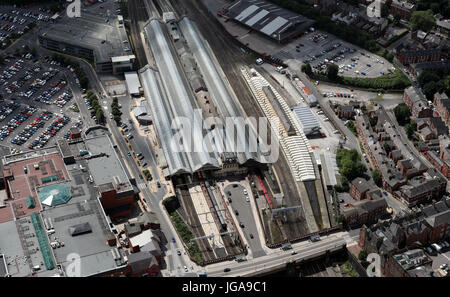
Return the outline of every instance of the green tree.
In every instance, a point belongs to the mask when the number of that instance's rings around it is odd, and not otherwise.
[[[361,261],[366,261],[368,255],[366,251],[362,250],[363,251],[360,251],[358,255],[358,259]]]
[[[308,62],[307,64],[303,64],[301,68],[301,71],[307,74],[307,75],[311,75],[312,73],[312,69],[310,64]]]
[[[435,82],[440,80],[440,77],[436,72],[427,70],[425,71],[423,71],[418,77],[418,81],[421,86],[423,86],[428,83],[431,82]]]
[[[405,131],[409,139],[412,139],[412,137],[417,129],[417,123],[415,121],[411,120],[410,123],[405,126]]]
[[[328,66],[327,71],[327,76],[330,80],[334,81],[338,78],[338,74],[339,68],[337,65],[333,64],[332,64]]]
[[[103,111],[101,108],[99,108],[96,110],[96,114],[97,120],[100,124],[104,124],[106,119]]]
[[[410,118],[411,114],[409,107],[404,103],[399,103],[394,109],[394,113],[396,118],[400,125],[404,125],[408,123]]]
[[[395,13],[397,14],[394,14],[393,19],[394,17],[394,25],[398,25],[399,24],[401,19],[402,19],[402,17],[399,13]]]
[[[427,83],[423,86],[423,92],[425,96],[426,96],[428,100],[433,100],[434,95],[437,91],[438,92],[442,93],[445,89],[445,83],[443,80],[442,80],[435,81],[431,81]]]
[[[417,30],[421,30],[425,32],[429,32],[432,29],[436,22],[432,11],[431,10],[428,10],[424,11],[414,11],[410,20],[410,26],[413,31]]]
[[[387,5],[383,4],[380,5],[382,5],[381,8],[381,17],[383,18],[387,18],[389,15],[389,7]]]
[[[382,185],[382,179],[380,173],[377,169],[376,169],[372,171],[372,177],[375,183],[378,187],[381,187]]]

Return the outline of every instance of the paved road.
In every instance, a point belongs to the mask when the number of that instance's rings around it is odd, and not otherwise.
[[[313,243],[308,241],[305,241],[294,245],[293,249],[285,251],[280,250],[265,256],[239,263],[235,262],[231,263],[221,263],[212,267],[206,267],[205,270],[210,277],[231,276],[244,276],[263,270],[279,266],[280,264],[287,263],[293,260],[298,261],[307,257],[322,253],[328,250],[341,247],[346,244],[355,242],[357,235],[351,235],[347,232],[340,232],[322,238],[321,241]],[[224,272],[224,268],[230,268],[231,272]],[[298,254],[291,255],[294,250]]]
[[[239,184],[230,184],[225,187],[224,191],[226,194],[227,200],[229,196],[231,199],[231,206],[233,213],[237,220],[236,223],[236,227],[240,228],[245,237],[246,241],[248,244],[253,258],[260,257],[266,255],[266,254],[261,245],[261,241],[259,237],[259,233],[256,226],[260,222],[254,216],[251,208],[251,204],[245,200],[243,191],[244,187]],[[252,195],[252,191],[248,188],[247,190],[250,198]],[[240,223],[244,223],[244,228],[240,227]],[[252,233],[253,238],[249,237]],[[236,210],[238,211],[238,215],[236,215]],[[249,199],[254,199],[253,196]],[[230,192],[231,196],[227,194]]]

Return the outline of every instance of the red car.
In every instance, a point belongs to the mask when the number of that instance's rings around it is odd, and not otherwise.
[[[326,134],[322,133],[321,136],[323,138],[327,137],[326,136]]]

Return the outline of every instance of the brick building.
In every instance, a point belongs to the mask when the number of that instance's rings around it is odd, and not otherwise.
[[[440,201],[432,204],[425,207],[415,208],[411,214],[394,218],[390,220],[378,223],[369,227],[364,225],[360,230],[359,247],[369,253],[378,253],[381,257],[382,276],[421,276],[415,268],[422,265],[426,265],[430,263],[429,258],[423,258],[423,251],[418,253],[417,248],[430,245],[432,243],[442,240],[450,235],[450,198],[445,198]],[[418,265],[408,265],[408,259],[421,258],[424,260],[414,262]]]
[[[446,94],[445,93],[439,94],[441,93],[436,93],[434,96],[433,102],[436,109],[443,122],[447,124],[450,124],[450,100]]]
[[[433,111],[431,107],[429,106],[425,96],[420,89],[412,87],[405,88],[403,96],[403,101],[407,104],[411,111],[412,116],[415,118],[419,118],[432,117]]]
[[[353,226],[365,224],[375,223],[379,219],[385,217],[387,214],[387,208],[388,206],[385,199],[383,197],[372,200],[364,200],[351,203],[349,207],[345,209],[341,212],[345,219],[345,224],[348,226]]]
[[[399,15],[400,15],[403,20],[408,21],[409,21],[411,17],[413,12],[417,9],[415,5],[404,0],[392,0],[390,6],[390,13],[394,16],[398,14]]]
[[[353,198],[360,200],[366,199],[366,195],[368,191],[374,187],[371,183],[366,180],[362,178],[358,177],[351,182],[350,191],[350,196]]]

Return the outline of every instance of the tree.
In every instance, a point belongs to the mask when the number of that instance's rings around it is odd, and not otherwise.
[[[409,107],[404,103],[399,103],[394,109],[394,113],[396,118],[400,125],[404,125],[409,122],[409,117],[410,119],[411,113]]]
[[[375,183],[378,187],[381,187],[382,185],[382,179],[380,174],[378,170],[376,169],[372,171],[372,177]]]
[[[339,172],[349,180],[352,180],[357,177],[361,177],[363,176],[366,169],[365,167],[362,163],[353,161],[348,159],[344,159],[341,163],[341,168],[340,166]]]
[[[345,216],[341,214],[337,217],[337,223],[341,223],[344,224],[345,222]]]
[[[358,260],[362,261],[366,261],[368,255],[366,251],[363,250],[359,252],[358,256]]]
[[[415,121],[411,120],[410,123],[405,126],[405,131],[409,139],[411,139],[417,129],[417,123]]]
[[[338,75],[338,73],[339,69],[337,65],[333,64],[332,64],[328,66],[327,71],[327,77],[331,80],[333,81],[337,79]]]
[[[431,81],[427,83],[423,86],[423,92],[425,96],[426,96],[428,100],[433,100],[434,94],[437,92],[443,92],[445,89],[445,84],[443,80],[439,80],[437,81]]]
[[[310,64],[308,62],[307,64],[303,64],[301,68],[301,71],[307,74],[307,75],[311,75],[312,73],[312,69]]]
[[[383,4],[380,5],[382,5],[381,10],[381,15],[379,15],[383,18],[387,18],[389,15],[389,7],[387,5]]]
[[[394,14],[394,25],[398,25],[399,24],[401,19],[402,19],[402,17],[399,13],[395,13],[397,14]]]
[[[418,77],[418,82],[419,82],[421,86],[423,86],[429,82],[435,82],[440,80],[440,78],[438,74],[436,72],[427,70],[425,71],[423,71]]]
[[[106,119],[104,114],[101,108],[98,108],[96,111],[96,115],[97,119],[100,124],[104,124]]]
[[[432,29],[436,22],[432,11],[431,10],[428,10],[424,11],[414,11],[411,18],[410,22],[410,26],[413,31],[420,30],[425,31],[423,32],[428,32]]]

